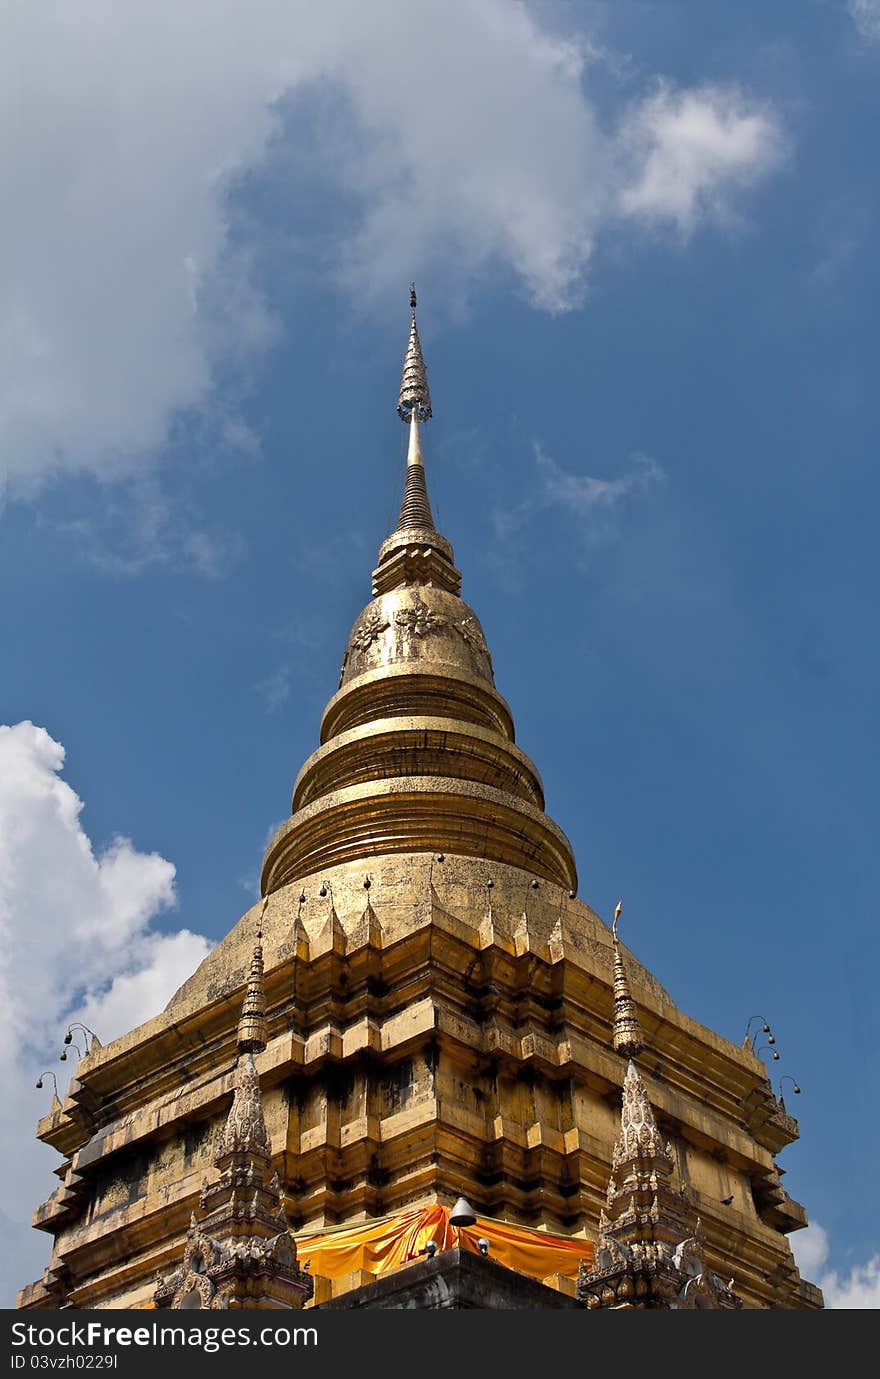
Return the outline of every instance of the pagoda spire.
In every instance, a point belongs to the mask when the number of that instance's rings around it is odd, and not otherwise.
[[[419,427],[432,416],[431,402],[426,369],[419,338],[416,317],[416,291],[413,283],[410,296],[411,316],[410,334],[404,360],[397,409],[402,420],[409,425],[409,440],[405,489],[396,528],[397,532],[413,529],[436,531],[427,490]]]
[[[262,942],[262,923],[269,897],[263,901],[237,1033],[238,1060],[235,1092],[215,1162],[220,1169],[227,1167],[234,1158],[260,1158],[269,1161],[271,1150],[263,1109],[259,1078],[252,1055],[266,1048],[266,1027]]]
[[[416,319],[416,291],[413,283],[410,295],[411,321],[397,405],[398,414],[409,430],[405,487],[396,526],[380,547],[377,565],[373,573],[372,592],[375,597],[409,586],[431,586],[458,595],[461,587],[461,576],[455,565],[452,545],[437,531],[428,494],[422,449],[421,428],[432,415],[431,399]]]
[[[730,1309],[742,1306],[738,1296],[705,1265],[705,1244],[698,1219],[693,1223],[684,1193],[673,1186],[674,1158],[671,1145],[662,1138],[646,1088],[633,1059],[644,1050],[644,1041],[617,933],[622,904],[617,903],[613,921],[613,1010],[612,1039],[614,1050],[628,1060],[623,1082],[620,1131],[612,1150],[611,1172],[604,1209],[600,1212],[593,1264],[580,1263],[577,1285],[577,1299],[588,1308],[685,1309],[697,1308]]]
[[[158,1282],[152,1300],[156,1307],[220,1309],[230,1307],[301,1308],[313,1292],[312,1278],[298,1265],[295,1239],[290,1235],[279,1176],[271,1171],[271,1142],[264,1114],[259,1077],[253,1055],[266,1049],[266,1005],[263,972],[262,930],[268,899],[262,905],[237,1034],[238,1060],[233,1099],[214,1161],[220,1176],[203,1186],[199,1199],[199,1214],[193,1212],[179,1268]]]
[[[265,900],[260,916],[257,938],[253,951],[243,1004],[238,1026],[237,1044],[240,1053],[262,1052],[266,1046],[266,1007],[263,974],[262,922],[267,902]]]
[[[656,1171],[667,1176],[672,1172],[673,1164],[669,1147],[661,1138],[646,1089],[634,1062],[630,1057],[623,1085],[620,1135],[613,1149],[612,1166],[615,1171],[638,1164],[640,1168],[650,1161]]]
[[[403,365],[401,385],[398,401],[398,412],[403,422],[409,422],[414,413],[419,421],[427,421],[432,415],[431,402],[426,369],[419,338],[416,317],[417,296],[413,282],[410,293],[411,323],[409,339]]]
[[[657,1171],[667,1175],[672,1171],[672,1158],[659,1133],[646,1089],[633,1060],[644,1050],[644,1038],[630,989],[628,976],[618,938],[618,927],[623,902],[617,902],[612,927],[613,957],[613,989],[614,1003],[612,1040],[615,1051],[627,1059],[628,1064],[623,1086],[620,1136],[613,1150],[613,1166],[615,1170],[650,1159]]]
[[[644,1047],[644,1038],[639,1022],[636,1006],[631,994],[628,978],[618,939],[618,925],[623,903],[618,901],[615,911],[612,928],[613,956],[613,1045],[614,1051],[631,1060],[640,1054]]]

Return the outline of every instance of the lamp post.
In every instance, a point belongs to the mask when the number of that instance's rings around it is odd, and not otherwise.
[[[768,1036],[768,1041],[771,1045],[775,1043],[775,1038],[771,1031],[771,1027],[766,1018],[760,1015],[754,1015],[750,1019],[747,1025],[744,1042],[751,1042],[752,1036],[752,1026],[757,1021],[761,1021],[761,1032]]]
[[[780,1055],[776,1049],[770,1049],[769,1042],[768,1040],[768,1044],[762,1045],[759,1049],[755,1051],[756,1057],[760,1057],[765,1050],[769,1050],[773,1061],[779,1061]]]
[[[76,1029],[83,1031],[86,1036],[91,1039],[91,1047],[102,1047],[101,1042],[96,1034],[88,1027],[81,1022],[75,1021],[69,1026],[63,1041],[65,1045],[70,1045],[73,1040],[73,1030]],[[86,1049],[86,1053],[91,1052],[87,1042]]]
[[[43,1079],[47,1076],[51,1077],[53,1082],[54,1088],[52,1100],[52,1111],[61,1110],[61,1103],[58,1091],[57,1077],[52,1070],[46,1070],[40,1074],[35,1084],[36,1090],[41,1090],[43,1086]]]

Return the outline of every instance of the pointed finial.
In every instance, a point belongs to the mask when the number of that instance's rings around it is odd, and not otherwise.
[[[253,1054],[249,1050],[240,1054],[237,1067],[236,1086],[224,1131],[215,1159],[216,1166],[223,1169],[226,1156],[237,1154],[255,1155],[268,1159],[271,1154],[271,1145],[263,1110],[259,1077],[253,1059]]]
[[[263,920],[269,901],[268,895],[263,903],[258,922],[257,934],[238,1029],[238,1055],[235,1093],[215,1161],[216,1166],[223,1170],[229,1156],[236,1154],[258,1155],[267,1159],[272,1151],[263,1112],[259,1077],[253,1059],[253,1054],[266,1049],[266,1025],[262,943]]]
[[[431,402],[426,370],[418,333],[416,318],[416,300],[415,283],[411,285],[410,303],[412,314],[409,338],[403,365],[401,385],[398,401],[398,412],[403,422],[410,422],[414,415],[421,422],[427,421],[432,415]]]
[[[259,916],[256,942],[253,951],[243,1005],[238,1027],[237,1043],[240,1052],[258,1052],[266,1048],[266,1008],[263,973],[262,929],[264,916],[268,903],[267,896]]]
[[[398,405],[399,416],[410,426],[405,489],[396,528],[398,532],[407,530],[436,531],[427,490],[421,444],[420,425],[431,416],[431,404],[426,371],[420,345],[415,315],[416,301],[415,283],[411,287],[410,301],[412,316],[409,340],[404,362]]]
[[[617,931],[623,903],[618,901],[614,914],[612,929],[613,951],[613,1046],[616,1052],[629,1059],[638,1055],[644,1048],[644,1040],[638,1018],[637,1010],[631,994],[627,974],[619,944]]]
[[[636,1159],[645,1158],[653,1159],[661,1170],[668,1173],[672,1171],[673,1165],[671,1156],[660,1135],[646,1089],[634,1062],[630,1058],[624,1080],[621,1119],[621,1134],[613,1149],[612,1166],[615,1171]]]

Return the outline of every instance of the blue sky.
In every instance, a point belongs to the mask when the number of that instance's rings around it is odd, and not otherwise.
[[[291,781],[309,753],[380,543],[397,514],[406,442],[394,409],[414,275],[435,411],[425,439],[432,502],[483,624],[523,745],[543,772],[549,811],[574,843],[584,897],[605,916],[625,897],[628,942],[687,1012],[738,1042],[753,1012],[770,1017],[782,1056],[772,1074],[796,1077],[802,1140],[781,1155],[788,1188],[814,1218],[803,1268],[842,1306],[878,1306],[880,1227],[873,1174],[878,1123],[876,756],[877,261],[880,8],[869,0],[755,4],[448,4],[284,4],[159,6],[92,1],[40,28],[38,14],[11,9],[3,157],[13,207],[0,234],[1,641],[0,762],[0,910],[11,1021],[4,1092],[17,1115],[0,1148],[18,1161],[43,1101],[30,1076],[55,1062],[67,1019],[85,1012],[115,1032],[154,1009],[253,899],[265,837],[289,810]],[[1,1209],[17,1231],[52,1183],[49,1153]],[[18,1233],[35,1277],[46,1248]]]

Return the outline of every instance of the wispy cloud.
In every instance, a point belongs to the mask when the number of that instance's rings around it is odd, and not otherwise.
[[[298,612],[280,626],[273,629],[271,635],[274,640],[308,651],[315,651],[326,643],[327,635],[326,623],[316,616]]]
[[[353,560],[371,548],[364,534],[356,530],[326,535],[319,540],[297,544],[292,556],[295,568],[301,573],[317,580],[324,584],[348,579]],[[304,625],[303,621],[299,620],[300,630]]]
[[[272,153],[273,176],[294,188],[318,165],[331,197],[346,197],[347,214],[319,227],[336,287],[355,289],[362,304],[399,290],[400,267],[430,272],[447,297],[462,296],[479,275],[503,269],[537,308],[556,313],[582,302],[595,240],[626,217],[688,232],[731,211],[734,198],[774,166],[779,150],[778,122],[764,102],[704,85],[681,91],[663,83],[635,107],[599,118],[590,85],[598,50],[588,33],[550,29],[540,10],[518,0],[426,1],[404,6],[397,0],[253,1],[246,7],[196,0],[173,8],[150,0],[91,0],[87,6],[58,8],[49,37],[40,5],[15,5],[8,15],[0,58],[0,145],[5,193],[0,235],[0,449],[12,496],[34,496],[52,475],[89,473],[108,480],[139,470],[166,442],[175,417],[215,412],[218,369],[239,371],[277,338],[278,325],[259,285],[259,258],[268,229],[256,215],[234,220],[230,194]],[[339,99],[308,134],[286,122],[292,99],[311,109],[332,91]],[[321,196],[308,198],[307,218],[321,213]],[[430,53],[430,63],[400,59],[415,52]]]
[[[267,712],[273,713],[280,709],[289,698],[292,680],[292,675],[289,667],[283,666],[264,679],[256,683],[254,688],[264,701]]]
[[[880,1254],[875,1254],[863,1264],[852,1265],[848,1271],[827,1268],[830,1251],[829,1235],[820,1224],[815,1222],[792,1237],[791,1243],[796,1262],[802,1276],[817,1284],[823,1291],[826,1307],[835,1310],[880,1310]]]
[[[89,488],[87,510],[83,515],[57,519],[47,516],[40,519],[73,544],[77,557],[95,567],[118,577],[135,577],[152,568],[165,568],[176,572],[196,574],[211,580],[224,578],[246,556],[246,543],[239,533],[204,527],[189,505],[179,500],[174,503],[153,475],[146,474],[111,487]]]
[[[316,690],[323,696],[326,689],[328,627],[325,621],[309,611],[297,611],[283,623],[268,632],[270,640],[286,648],[284,657],[274,670],[259,680],[254,687],[264,702],[266,713],[276,713],[288,700],[295,683],[306,697]],[[325,552],[309,563],[307,559],[302,569],[325,584],[330,577],[330,571],[324,568],[324,556],[337,571],[341,563],[334,555]],[[351,539],[339,538],[340,545],[351,551]],[[336,542],[331,540],[328,544],[336,552]],[[304,555],[300,550],[298,560]]]
[[[269,824],[265,830],[257,851],[255,868],[253,872],[241,876],[238,881],[239,886],[250,898],[251,903],[260,900],[261,896],[260,881],[260,864],[270,842],[286,819],[279,819]]]
[[[635,108],[621,129],[620,148],[631,163],[628,181],[619,195],[622,212],[650,223],[665,222],[674,225],[682,235],[689,236],[700,223],[709,220],[732,223],[734,194],[756,182],[781,163],[787,146],[778,116],[769,105],[761,106],[736,89],[710,85],[688,90],[678,90],[665,81]]]
[[[868,41],[880,41],[880,0],[848,0],[847,8],[860,34]]]
[[[810,235],[814,257],[807,279],[810,287],[822,295],[824,306],[834,301],[844,302],[850,272],[857,268],[860,256],[871,242],[873,222],[873,215],[860,188],[844,196],[828,197],[814,217]]]
[[[575,559],[582,565],[587,564],[596,549],[615,540],[619,534],[619,517],[621,509],[628,500],[653,489],[665,481],[665,472],[653,457],[638,452],[631,456],[628,471],[614,478],[602,478],[565,470],[536,443],[533,483],[522,499],[513,506],[496,506],[490,515],[496,543],[489,557],[490,564],[503,584],[512,589],[520,587],[523,575],[524,531],[539,514],[554,510],[565,523],[572,538]]]

